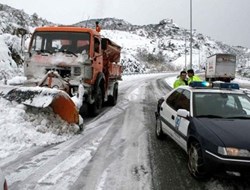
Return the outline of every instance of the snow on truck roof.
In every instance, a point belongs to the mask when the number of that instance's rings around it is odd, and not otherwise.
[[[79,27],[71,26],[47,26],[45,27],[39,27],[35,29],[35,32],[40,31],[58,31],[73,32],[88,32],[94,35],[96,35],[100,36],[100,33],[95,30],[96,29],[90,28]]]

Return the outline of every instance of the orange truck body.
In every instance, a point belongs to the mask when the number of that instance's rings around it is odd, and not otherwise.
[[[27,79],[24,85],[55,88],[67,92],[70,97],[77,96],[81,102],[80,103],[79,112],[82,116],[99,114],[102,104],[107,101],[111,105],[116,105],[118,94],[118,81],[121,80],[122,74],[122,66],[119,64],[120,58],[121,47],[109,39],[107,38],[103,38],[95,29],[79,27],[65,26],[51,26],[49,27],[42,27],[36,28],[31,38],[30,44],[24,64],[24,72]],[[64,108],[58,108],[61,109],[65,109],[65,105]]]

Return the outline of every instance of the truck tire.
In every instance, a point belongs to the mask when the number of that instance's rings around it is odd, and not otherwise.
[[[96,116],[100,113],[102,106],[103,102],[103,98],[101,89],[102,88],[98,87],[96,92],[95,101],[94,103],[89,105],[90,116]]]
[[[88,104],[85,102],[83,102],[83,103],[79,110],[79,114],[80,114],[82,118],[84,118],[88,116]]]
[[[118,92],[118,84],[115,84],[113,90],[113,95],[109,95],[108,98],[108,105],[113,106],[115,106],[117,104]]]

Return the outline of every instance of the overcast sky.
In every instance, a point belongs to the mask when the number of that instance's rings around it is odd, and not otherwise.
[[[159,23],[160,20],[167,18],[172,18],[175,23],[181,27],[189,29],[190,27],[190,0],[123,0],[125,1],[117,0],[49,0],[0,0],[0,3],[9,5],[15,8],[24,10],[26,13],[31,14],[36,13],[41,17],[53,22],[63,24],[72,24],[90,18],[101,18],[112,17],[125,20],[133,24],[143,25],[146,24],[154,24]],[[192,0],[193,8],[192,14],[193,16],[193,29],[195,29],[199,32],[209,36],[216,40],[224,42],[230,45],[239,45],[250,48],[250,24],[249,20],[250,16],[250,0]]]

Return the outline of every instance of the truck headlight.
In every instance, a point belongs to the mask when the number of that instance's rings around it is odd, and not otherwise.
[[[249,151],[245,149],[241,149],[230,147],[218,147],[218,153],[223,155],[230,156],[235,156],[246,157],[250,157],[250,153]]]
[[[81,68],[79,67],[74,67],[74,76],[80,76],[81,74]]]
[[[83,67],[84,69],[84,73],[83,78],[86,79],[92,79],[93,74],[93,70],[92,66],[85,66]]]

